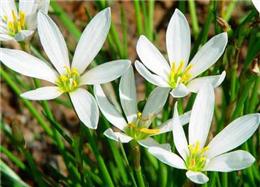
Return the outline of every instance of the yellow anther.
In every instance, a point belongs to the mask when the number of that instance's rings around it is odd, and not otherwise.
[[[11,13],[12,13],[13,22],[16,23],[17,21],[17,17],[14,10],[13,9]]]
[[[206,158],[204,154],[208,149],[208,147],[201,148],[200,146],[200,142],[198,141],[195,142],[197,143],[188,146],[189,151],[189,155],[188,155],[186,160],[185,162],[188,169],[194,171],[201,171],[203,170],[206,163],[207,158]]]
[[[159,133],[161,131],[158,129],[150,129],[146,128],[142,128],[141,127],[140,132],[146,133],[144,134],[149,134],[150,135]]]
[[[177,73],[181,72],[184,66],[184,61],[182,59],[178,67],[177,72]]]
[[[59,76],[59,77],[56,82],[56,83],[62,92],[69,92],[73,91],[78,88],[79,84],[80,77],[78,72],[76,68],[72,69],[69,68],[71,67],[65,66],[64,65],[65,70],[66,70],[64,74]]]
[[[25,26],[25,13],[23,11],[19,11],[20,23],[21,27],[24,28]]]
[[[182,60],[181,60],[177,68],[175,62],[172,63],[171,72],[169,76],[169,82],[168,80],[169,85],[173,88],[176,88],[180,83],[185,84],[189,81],[192,76],[191,77],[190,71],[192,66],[190,65],[189,65],[184,69],[185,62]]]
[[[11,18],[5,15],[3,16],[3,20],[7,25],[7,30],[9,35],[13,36],[17,34],[19,32],[24,29],[26,29],[26,22],[25,18],[26,20],[25,13],[22,11],[20,11],[18,15],[16,13],[13,9],[11,12]]]
[[[137,113],[137,118],[141,119],[142,117],[142,113],[140,112]]]
[[[3,21],[6,22],[7,22],[8,18],[6,15],[4,16],[3,17]]]

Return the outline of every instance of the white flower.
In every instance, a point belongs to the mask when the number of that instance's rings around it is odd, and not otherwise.
[[[99,116],[99,111],[94,98],[89,92],[84,89],[80,88],[81,86],[105,83],[114,80],[122,75],[129,67],[131,63],[129,60],[117,60],[100,65],[89,70],[86,70],[88,66],[92,61],[102,47],[110,28],[111,18],[110,8],[107,8],[96,15],[86,27],[79,41],[71,64],[70,65],[68,51],[64,38],[56,25],[48,15],[39,12],[38,17],[38,30],[41,43],[48,57],[55,69],[48,64],[22,51],[9,49],[0,48],[0,60],[11,69],[24,75],[48,81],[56,85],[53,86],[47,86],[23,93],[21,96],[28,99],[35,100],[46,100],[53,99],[64,93],[68,93],[73,104],[76,112],[79,118],[84,124],[90,128],[96,129]]]
[[[206,171],[210,171],[229,172],[243,169],[249,167],[256,159],[249,153],[243,150],[239,150],[228,152],[244,143],[249,138],[252,136],[259,126],[260,120],[260,113],[245,115],[233,121],[211,140],[209,144],[205,146],[211,123],[214,111],[214,95],[213,86],[207,84],[201,88],[197,96],[192,109],[188,132],[188,143],[184,131],[181,125],[178,117],[177,104],[175,106],[174,119],[172,127],[173,127],[173,137],[175,146],[180,156],[170,151],[157,147],[151,147],[148,151],[164,163],[176,168],[188,170],[185,175],[191,180],[196,183],[202,184],[208,182],[208,177],[201,172]]]
[[[154,146],[161,146],[165,148],[169,148],[169,144],[165,144],[159,145],[155,140],[150,137],[151,136],[159,134],[170,131],[171,120],[167,121],[166,123],[155,129],[148,129],[152,121],[161,110],[163,107],[167,99],[169,90],[168,88],[156,88],[149,96],[145,105],[142,113],[138,111],[137,107],[136,94],[136,89],[133,69],[131,66],[128,71],[123,75],[120,81],[119,90],[120,101],[125,115],[126,117],[126,121],[123,116],[109,101],[103,91],[100,85],[95,85],[94,88],[95,96],[98,104],[101,111],[108,121],[120,130],[119,132],[115,132],[110,128],[103,133],[109,138],[123,143],[127,143],[134,139],[141,145],[145,147]],[[189,120],[190,112],[188,112],[181,116],[181,123],[186,124]]]
[[[166,32],[166,44],[169,63],[167,61],[156,47],[144,36],[140,37],[137,43],[137,53],[142,62],[136,61],[135,66],[138,72],[149,82],[160,87],[168,87],[172,89],[171,94],[174,97],[184,97],[190,92],[197,92],[204,82],[209,82],[215,87],[219,86],[225,78],[225,71],[223,71],[221,75],[201,77],[202,78],[195,78],[214,64],[224,52],[228,40],[227,37],[227,33],[221,33],[210,39],[205,45],[201,47],[197,54],[193,58],[189,64],[188,64],[190,53],[191,43],[191,39],[189,25],[184,15],[177,9],[176,9],[171,19]]]
[[[252,0],[252,2],[255,7],[260,14],[260,1],[258,0]]]
[[[14,0],[1,0],[0,7],[0,41],[8,41],[10,40],[23,41],[30,37],[34,32],[36,28],[37,17],[37,13],[38,11],[42,11],[47,14],[50,1],[51,0],[20,0],[19,3],[19,7],[17,11],[17,9]]]

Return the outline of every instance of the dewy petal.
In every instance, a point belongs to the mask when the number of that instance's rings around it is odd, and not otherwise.
[[[164,133],[171,131],[172,131],[172,126],[174,118],[173,118],[169,120],[168,120],[161,125],[160,125],[158,129],[160,130],[160,132],[154,135],[156,135]],[[179,120],[182,126],[183,125],[187,125],[185,124],[189,123],[191,112],[191,111],[184,113],[183,115],[179,116]]]
[[[162,162],[172,167],[179,169],[186,169],[186,167],[184,161],[179,156],[174,153],[170,151],[165,150],[164,148],[158,147],[150,147],[148,150],[150,153]]]
[[[228,37],[226,32],[219,34],[210,39],[206,44],[201,47],[197,53],[193,58],[190,63],[191,67],[192,67],[190,71],[190,72],[192,75],[191,79],[197,76],[206,70],[210,67],[215,63],[217,62],[217,61],[223,53],[227,44],[228,40]]]
[[[163,56],[160,52],[146,37],[142,35],[138,40],[136,48],[137,52],[139,57],[143,63],[149,70],[158,75],[167,79],[170,71],[170,67],[169,65]]]
[[[208,182],[209,178],[204,174],[200,172],[188,171],[187,170],[186,175],[192,182],[199,184],[203,184]]]
[[[153,74],[148,70],[146,68],[143,64],[138,61],[135,61],[135,67],[138,72],[141,76],[149,82],[157,86],[162,87],[169,87],[169,85],[164,79],[159,76],[155,74]]]
[[[175,11],[171,18],[171,19],[167,28],[166,35],[166,44],[168,56],[169,60],[171,64],[174,63],[176,64],[176,67],[178,67],[180,62],[182,61],[186,62],[184,68],[188,62],[190,53],[191,42],[191,38],[189,25],[188,22],[182,12],[177,9],[175,9]]]
[[[252,0],[252,2],[255,7],[260,14],[260,1],[258,0]]]
[[[209,149],[207,153],[207,158],[212,158],[221,154],[229,151],[239,146],[249,139],[252,136],[259,126],[260,120],[260,116],[259,112],[254,114],[249,114],[236,119],[232,122],[213,138],[209,144]]]
[[[150,137],[147,138],[142,140],[139,140],[138,143],[142,146],[146,148],[153,147],[159,147],[164,149],[168,151],[172,150],[171,149],[171,148],[170,144],[166,143],[167,144],[160,144],[152,138]]]
[[[190,81],[188,85],[187,86],[188,89],[192,92],[193,92],[197,93],[202,86],[203,85],[206,83],[210,84],[215,88],[219,86],[224,80],[226,75],[226,72],[224,71],[219,75],[208,76],[196,78]]]
[[[100,85],[95,85],[94,88],[95,97],[99,106],[100,109],[102,113],[110,123],[121,130],[123,130],[127,125],[127,123],[123,117],[115,108],[109,101],[103,91]]]
[[[130,67],[121,78],[119,88],[120,101],[125,114],[129,123],[136,119],[137,115],[137,109],[136,92],[135,79],[133,69],[131,65]]]
[[[187,140],[185,134],[185,133],[182,126],[180,121],[179,118],[177,107],[177,101],[174,108],[174,114],[172,127],[173,137],[174,143],[176,148],[178,152],[185,161],[188,153],[189,153]]]
[[[39,11],[37,19],[38,25],[38,31],[41,43],[44,49],[44,50],[52,63],[60,74],[63,74],[66,70],[65,66],[70,67],[69,61],[68,50],[64,39],[59,29],[49,16]]]
[[[99,114],[98,106],[97,105],[94,97],[87,91],[81,88],[78,88],[78,89],[74,91],[69,93],[72,103],[77,114],[79,118],[83,123],[85,125],[89,128],[94,129],[96,129],[98,124]]]
[[[95,16],[86,27],[82,34],[82,35],[76,48],[72,63],[72,67],[73,67],[77,68],[80,74],[84,72],[87,67],[98,53],[102,47],[105,41],[110,28],[111,20],[111,12],[110,8],[106,8]]]
[[[176,87],[178,88],[173,89],[170,93],[174,98],[180,98],[184,97],[190,93],[189,89],[183,84],[180,84]]]
[[[189,144],[195,144],[198,140],[202,149],[203,146],[204,147],[208,134],[212,120],[214,111],[214,99],[215,101],[214,91],[213,87],[209,84],[204,84],[202,88],[199,91],[194,102],[191,114],[189,126]]]
[[[252,165],[255,161],[255,159],[249,152],[241,150],[237,150],[229,153],[223,154],[214,158],[210,160],[208,165],[206,166],[205,170],[208,171],[209,171],[228,172],[240,170],[244,169]]]
[[[169,91],[169,88],[162,88],[158,87],[154,89],[149,96],[143,110],[142,114],[142,118],[147,119],[151,119],[151,118],[156,116],[162,109],[167,100]]]
[[[118,78],[123,74],[124,74],[131,64],[131,61],[127,60],[117,60],[109,62],[97,66],[87,72],[81,76],[80,85],[83,85],[88,84],[86,85],[101,84],[106,83],[114,80]]]
[[[57,78],[57,73],[50,67],[45,63],[37,58],[22,51],[18,50],[2,48],[0,48],[0,59],[6,66],[15,71],[24,75],[44,80],[54,83],[56,83],[55,82]]]
[[[132,139],[133,138],[121,132],[115,132],[110,128],[108,129],[104,132],[104,134],[105,136],[115,141],[123,143],[127,143],[131,141]]]
[[[21,93],[21,97],[26,98],[24,99],[35,100],[49,100],[54,99],[60,96],[62,93],[59,89],[58,87],[54,86],[46,86],[48,87],[44,87],[38,88],[34,90],[29,91],[22,94]]]

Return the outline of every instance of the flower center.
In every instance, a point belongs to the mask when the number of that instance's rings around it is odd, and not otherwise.
[[[56,83],[60,90],[61,91],[65,93],[66,92],[71,92],[78,88],[80,80],[80,76],[76,68],[74,68],[70,69],[70,68],[66,66],[66,72],[62,75],[59,76],[56,82]]]
[[[168,82],[171,87],[172,88],[174,89],[175,88],[181,83],[185,84],[185,86],[191,77],[190,69],[193,66],[189,65],[183,70],[184,65],[184,61],[182,60],[179,65],[179,66],[176,67],[175,63],[172,63],[171,71],[170,73]]]
[[[158,133],[159,133],[160,130],[158,129],[151,129],[144,127],[143,126],[144,119],[142,119],[142,115],[140,111],[139,113],[138,111],[137,118],[134,122],[128,124],[128,125],[125,129],[126,134],[130,136],[136,140],[141,140],[146,138],[151,135]]]
[[[200,143],[197,141],[195,144],[191,145],[188,146],[189,150],[189,155],[186,160],[186,166],[188,170],[195,171],[201,171],[203,170],[206,163],[206,160],[205,153],[208,149],[208,147],[200,148]]]
[[[8,19],[8,16],[3,16],[2,21],[7,25],[7,29],[8,33],[10,36],[14,36],[19,32],[22,30],[26,29],[26,20],[25,13],[23,11],[19,11],[19,12],[18,16],[13,9],[12,12],[12,19]]]

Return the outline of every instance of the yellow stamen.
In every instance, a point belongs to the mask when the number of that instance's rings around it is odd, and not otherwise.
[[[158,129],[151,129],[145,128],[141,128],[140,131],[141,132],[145,133],[150,135],[159,133],[161,131]]]
[[[71,68],[66,66],[64,67],[66,70],[64,74],[59,76],[56,82],[56,83],[62,92],[69,92],[73,91],[78,88],[79,84],[80,78],[79,74],[76,68],[70,69]]]

